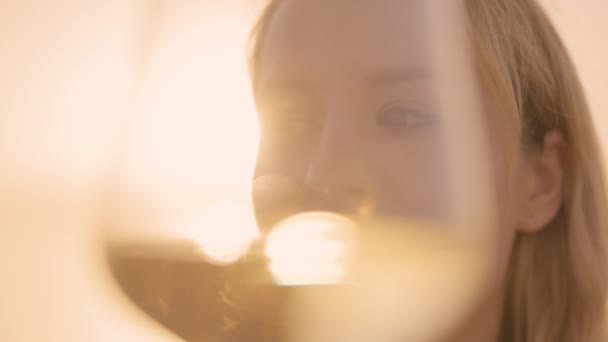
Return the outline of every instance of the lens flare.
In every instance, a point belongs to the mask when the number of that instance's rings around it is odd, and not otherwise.
[[[334,214],[317,212],[296,215],[278,224],[274,231],[269,236],[266,243],[265,254],[270,262],[270,269],[278,285],[311,285],[340,283],[346,274],[346,256],[352,240],[351,230],[353,223],[344,217]]]
[[[211,262],[215,264],[226,265],[234,263],[244,256],[248,251],[251,245],[259,236],[259,232],[255,223],[253,211],[245,206],[235,202],[226,201],[219,202],[206,208],[193,223],[188,226],[185,233],[185,237],[194,241],[197,245],[201,253]]]

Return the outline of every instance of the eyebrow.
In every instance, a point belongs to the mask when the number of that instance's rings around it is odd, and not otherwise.
[[[414,67],[412,68],[402,68],[388,69],[373,73],[367,79],[367,83],[373,86],[380,86],[403,82],[408,82],[412,81],[429,79],[433,76],[430,69],[422,67]],[[312,88],[307,84],[299,80],[288,78],[280,78],[265,82],[261,82],[254,87],[255,96],[263,98],[266,95],[270,95],[296,93],[304,94],[312,92]]]
[[[430,79],[432,75],[431,71],[427,68],[404,68],[384,70],[373,74],[367,80],[369,84],[376,86],[402,82],[406,82],[415,80]]]

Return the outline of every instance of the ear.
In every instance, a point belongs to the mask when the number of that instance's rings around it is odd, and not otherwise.
[[[560,132],[552,131],[545,135],[542,148],[526,154],[523,163],[520,188],[522,199],[519,215],[518,230],[524,233],[533,233],[541,230],[550,223],[557,214],[563,202],[564,164],[566,143]]]

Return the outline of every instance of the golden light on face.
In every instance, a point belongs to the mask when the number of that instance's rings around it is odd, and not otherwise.
[[[265,254],[269,261],[269,267],[278,285],[312,285],[341,283],[346,275],[346,261],[348,250],[352,241],[352,230],[353,224],[347,219],[340,215],[319,212],[315,213],[307,213],[294,216],[278,224],[274,231],[270,235],[266,243]]]
[[[211,263],[222,265],[228,265],[236,262],[247,253],[251,245],[259,236],[259,232],[251,209],[238,203],[225,201],[226,202],[219,202],[206,208],[188,228],[184,234],[186,238],[190,239],[196,243],[202,255]]]

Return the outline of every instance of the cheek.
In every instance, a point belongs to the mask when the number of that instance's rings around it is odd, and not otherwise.
[[[294,147],[290,144],[278,144],[273,141],[268,141],[271,139],[261,139],[258,150],[254,177],[273,175],[282,175],[300,181],[304,179],[311,157],[310,151],[303,149]]]
[[[494,299],[499,301],[503,298],[508,285],[508,276],[511,256],[512,256],[515,238],[515,234],[514,230],[510,228],[510,223],[506,222],[500,222],[499,226],[493,229],[494,237],[493,246],[489,249],[488,262],[488,271],[483,290],[484,301]]]
[[[512,145],[509,151],[508,141],[494,141],[491,146],[491,159],[493,170],[495,200],[497,207],[497,227],[492,228],[494,246],[490,250],[494,253],[490,256],[492,261],[492,270],[489,276],[488,286],[490,291],[502,290],[504,291],[510,260],[512,256],[514,243],[516,237],[517,219],[517,189],[515,176],[517,159],[516,147]]]
[[[366,153],[370,158],[369,163],[377,185],[376,209],[378,214],[393,216],[443,220],[448,218],[450,209],[449,178],[445,147],[440,140],[431,135],[389,144],[369,144],[375,147]],[[497,227],[489,227],[489,233],[493,238],[490,258],[493,266],[488,283],[490,287],[496,287],[503,283],[508,266],[515,235],[516,217],[513,187],[509,179],[510,170],[506,151],[499,151],[501,144],[493,144],[496,146],[490,159],[493,167],[494,188],[489,190],[495,194],[498,210]],[[460,199],[457,195],[453,200],[466,200],[466,193]]]
[[[377,210],[379,214],[401,217],[410,216],[423,219],[443,219],[447,216],[449,208],[448,183],[448,177],[445,173],[446,168],[444,155],[440,143],[432,138],[403,142],[390,146],[382,146],[372,153],[374,161],[373,173],[378,185]]]
[[[495,202],[497,207],[497,226],[492,231],[494,235],[494,248],[492,248],[495,252],[492,256],[493,266],[491,284],[494,288],[503,286],[505,282],[510,260],[512,256],[516,235],[519,212],[518,214],[520,200],[517,192],[519,182],[517,178],[521,148],[518,128],[520,124],[516,116],[510,114],[501,108],[509,108],[508,103],[496,102],[488,96],[484,102],[486,114],[490,151],[489,159],[493,170]]]

